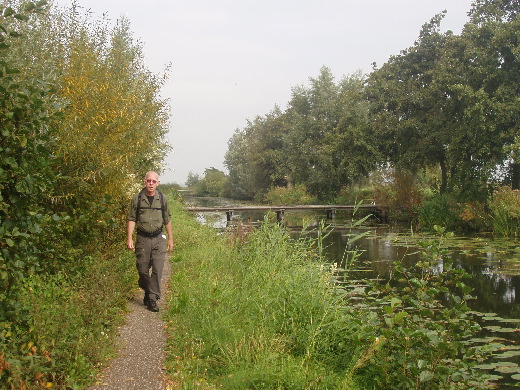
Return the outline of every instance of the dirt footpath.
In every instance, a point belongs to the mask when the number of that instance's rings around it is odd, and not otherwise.
[[[167,284],[170,278],[171,268],[169,261],[167,260],[164,267],[162,282],[162,299],[158,300],[160,311],[159,313],[150,312],[143,304],[143,293],[139,291],[129,305],[130,312],[127,316],[127,321],[119,330],[117,341],[118,345],[118,356],[108,363],[108,367],[104,368],[95,385],[86,389],[89,390],[167,390],[164,372],[164,363],[166,343],[166,335],[165,324],[162,318],[162,311],[165,310],[166,299],[168,295]]]

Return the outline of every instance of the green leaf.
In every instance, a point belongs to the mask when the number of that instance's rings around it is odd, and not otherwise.
[[[419,378],[421,383],[428,381],[429,381],[434,378],[434,376],[431,372],[426,370],[427,371],[422,371]]]
[[[397,323],[402,323],[403,320],[407,317],[408,317],[408,313],[406,311],[402,311],[397,313],[396,314],[394,317],[394,322]]]
[[[6,244],[10,247],[13,247],[15,243],[14,242],[12,239],[7,238],[6,240]]]
[[[28,21],[29,19],[29,17],[25,15],[21,14],[15,14],[14,17],[15,18],[22,21]]]
[[[395,297],[393,297],[390,302],[392,308],[399,307],[403,306],[402,305],[402,300],[399,299]]]
[[[6,17],[13,16],[11,15],[15,14],[15,10],[11,7],[7,7],[4,11],[3,16]]]
[[[11,166],[13,168],[18,168],[18,164],[14,158],[12,157],[8,157],[3,159],[4,163],[5,164]]]
[[[27,12],[30,12],[36,8],[36,5],[32,2],[28,2],[30,3],[26,4],[25,9],[23,9]]]

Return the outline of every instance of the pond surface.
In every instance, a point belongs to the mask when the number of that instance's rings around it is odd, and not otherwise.
[[[467,284],[473,287],[476,299],[470,302],[471,307],[483,328],[482,343],[504,343],[506,355],[497,355],[498,363],[490,362],[490,366],[486,367],[499,377],[504,377],[507,384],[501,384],[496,388],[520,388],[520,240],[496,238],[489,234],[483,235],[453,237],[445,242],[449,255],[456,265],[465,269],[472,278]],[[335,219],[323,221],[330,229],[324,241],[326,259],[333,263],[343,266],[347,251],[354,249],[349,242],[349,238],[365,231],[369,233],[353,244],[360,254],[356,261],[369,272],[368,278],[387,278],[393,262],[400,259],[405,265],[413,265],[420,257],[417,241],[429,241],[439,239],[433,234],[417,233],[408,228],[377,224],[370,220],[361,227],[351,228],[352,222],[362,217],[346,212],[338,212]],[[315,231],[325,218],[324,212],[286,212],[284,222],[296,236],[300,235],[303,226]],[[186,203],[199,206],[238,206],[241,204],[218,198],[187,198]],[[227,223],[225,213],[206,213],[197,216],[201,223],[208,224],[217,228],[225,228]],[[232,223],[257,223],[265,218],[261,212],[245,212],[241,215],[235,215]]]

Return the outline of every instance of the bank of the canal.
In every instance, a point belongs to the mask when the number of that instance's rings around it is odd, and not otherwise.
[[[476,317],[483,328],[480,342],[492,345],[503,344],[503,354],[497,353],[498,361],[512,362],[505,367],[489,366],[488,369],[499,369],[495,373],[506,377],[513,382],[518,376],[520,360],[520,248],[518,240],[512,239],[495,238],[490,235],[477,235],[473,236],[455,236],[445,242],[449,259],[458,267],[464,268],[471,278],[468,283],[473,289],[474,300],[470,303]],[[333,221],[329,220],[324,222],[332,227],[324,241],[325,253],[330,262],[342,266],[346,251],[352,249],[348,238],[363,231],[370,231],[367,235],[355,243],[360,255],[357,261],[370,279],[387,278],[391,271],[393,262],[398,260],[407,265],[415,264],[419,260],[418,241],[437,240],[436,235],[413,232],[409,229],[372,223],[355,229],[351,229],[351,222],[357,218],[349,214],[339,213]],[[309,212],[290,216],[288,223],[299,228],[306,225],[310,231],[318,227],[324,215]],[[197,216],[200,222],[222,228],[226,224],[225,215],[214,213]],[[264,218],[261,213],[242,213],[235,222],[240,223],[253,223]],[[191,199],[192,204],[208,206],[213,205],[227,205],[223,199]],[[441,267],[443,259],[439,259]]]

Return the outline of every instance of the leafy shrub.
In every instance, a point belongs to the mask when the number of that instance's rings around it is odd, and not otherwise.
[[[83,255],[81,273],[69,274],[62,272],[51,274],[35,274],[24,279],[17,293],[18,317],[15,322],[3,320],[0,324],[0,351],[4,351],[0,359],[0,388],[39,388],[50,387],[58,389],[73,388],[87,385],[92,381],[94,369],[113,351],[113,341],[118,326],[122,320],[126,304],[136,283],[133,262],[130,251],[121,256],[107,254],[91,257]],[[69,259],[73,262],[79,259]]]
[[[378,204],[383,204],[389,206],[389,218],[400,221],[413,221],[417,216],[417,209],[420,204],[422,199],[421,192],[415,180],[415,176],[408,172],[404,171],[397,171],[393,173],[393,178],[390,182],[376,187],[373,197]]]
[[[268,203],[274,205],[291,205],[312,204],[316,203],[317,199],[309,194],[306,189],[304,185],[296,185],[292,187],[276,187],[269,190],[265,197]]]
[[[113,244],[122,242],[127,192],[134,179],[128,172],[149,169],[160,160],[167,148],[162,137],[166,131],[166,104],[156,95],[162,83],[142,66],[140,49],[132,44],[127,23],[119,24],[113,34],[99,30],[76,12],[63,13],[44,10],[46,1],[25,2],[17,1],[7,2],[22,10],[19,14],[9,6],[0,7],[0,125],[2,131],[0,173],[0,389],[61,388],[78,388],[92,380],[92,370],[105,358],[111,342],[101,333],[113,335],[135,275],[135,268],[119,256],[122,248]],[[144,142],[135,131],[156,135]],[[136,109],[140,101],[149,109]]]
[[[351,186],[343,187],[335,202],[339,204],[356,204],[360,201],[377,203],[379,200],[375,198],[376,192],[373,186],[357,186],[353,185]]]
[[[489,213],[484,204],[477,201],[461,203],[456,202],[454,196],[450,194],[437,194],[423,201],[418,208],[419,229],[431,229],[437,225],[453,231],[470,232],[479,231],[483,231],[489,228],[490,222]]]
[[[438,194],[425,201],[418,207],[419,223],[421,228],[431,228],[436,225],[452,229],[458,220],[457,215],[454,211],[450,196],[446,194]]]
[[[487,229],[491,226],[491,219],[489,211],[486,206],[486,204],[478,201],[471,202],[466,202],[460,205],[459,206],[459,215],[458,215],[461,227],[463,231],[483,231]]]

